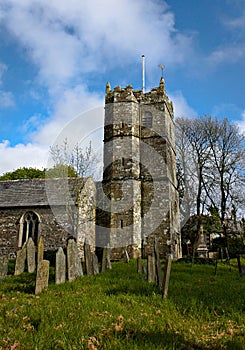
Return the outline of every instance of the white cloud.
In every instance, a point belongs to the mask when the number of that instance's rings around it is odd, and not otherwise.
[[[5,90],[0,89],[0,109],[4,108],[13,107],[15,103],[14,102],[14,97],[12,93],[8,91],[3,91]],[[7,70],[7,65],[1,62],[0,63],[0,86],[4,85],[3,84],[3,76],[4,74]]]
[[[31,135],[32,140],[41,144],[53,144],[58,136],[66,127],[69,122],[81,115],[87,111],[91,110],[97,107],[103,107],[104,102],[98,94],[94,93],[89,93],[83,86],[79,85],[72,89],[66,89],[60,97],[58,101],[56,101],[55,109],[52,114],[51,118],[44,125],[39,128],[39,130]],[[101,120],[91,118],[88,120],[83,120],[83,135],[81,135],[81,138],[95,128],[101,125]]]
[[[1,162],[0,173],[3,173],[14,170],[20,167],[35,167],[42,168],[46,167],[48,154],[48,148],[43,146],[44,145],[30,143],[25,145],[21,144],[17,144],[16,146],[11,146],[7,140],[0,143],[0,154]]]
[[[13,94],[11,92],[7,91],[0,90],[0,109],[5,108],[13,107],[15,105],[14,98]]]
[[[169,94],[169,95],[170,100],[172,100],[174,108],[174,112],[175,118],[182,117],[190,118],[194,118],[198,116],[197,112],[189,105],[187,101],[183,95],[181,91],[176,91],[178,92],[173,92]]]
[[[4,73],[7,69],[7,67],[4,63],[0,62],[0,87],[2,84],[2,77]]]
[[[229,64],[233,63],[233,64],[244,58],[245,54],[245,43],[243,44],[239,43],[241,44],[235,44],[229,45],[219,48],[215,50],[208,56],[207,61],[210,64],[216,66],[220,64],[221,63],[225,63],[229,62]]]
[[[152,61],[156,65],[162,57],[166,64],[182,63],[191,49],[191,39],[179,33],[175,28],[174,15],[168,10],[164,1],[160,2],[153,0],[127,0],[115,3],[111,0],[99,1],[101,0],[72,0],[68,2],[64,0],[23,1],[9,0],[4,0],[5,5],[10,5],[5,7],[5,24],[19,42],[27,51],[31,59],[39,68],[39,76],[42,82],[51,89],[55,89],[65,82],[79,74],[99,71],[120,64],[127,64],[143,53],[150,56]]]

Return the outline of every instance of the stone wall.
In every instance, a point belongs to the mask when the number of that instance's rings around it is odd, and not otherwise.
[[[20,218],[28,211],[33,211],[38,214],[40,218],[39,231],[39,236],[42,235],[44,239],[45,246],[45,250],[53,250],[57,249],[57,247],[66,245],[66,241],[69,235],[69,233],[57,223],[50,208],[27,207],[25,208],[7,208],[5,209],[1,208],[0,213],[0,227],[1,231],[0,240],[0,255],[6,255],[15,254],[18,249],[21,249],[18,245],[19,237],[20,222]]]

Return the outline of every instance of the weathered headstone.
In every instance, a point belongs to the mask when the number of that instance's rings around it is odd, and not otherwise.
[[[82,267],[81,258],[80,259],[78,248],[76,244],[77,257],[76,264],[77,273],[77,277],[83,276],[83,271]]]
[[[162,271],[160,258],[159,251],[158,242],[157,237],[155,237],[154,242],[154,249],[156,265],[156,270],[157,282],[160,288],[162,288],[163,284],[163,276]]]
[[[112,267],[110,257],[110,253],[111,251],[109,243],[106,248],[106,268],[108,269],[112,269]]]
[[[43,260],[44,254],[44,241],[42,235],[39,239],[38,243],[37,256],[37,265]]]
[[[101,272],[103,272],[107,269],[112,269],[112,267],[110,259],[110,248],[108,243],[107,247],[105,247],[103,248],[102,261]]]
[[[94,275],[99,274],[99,270],[98,259],[95,253],[92,253],[92,261],[93,273]]]
[[[24,272],[25,268],[26,258],[27,254],[26,243],[25,243],[22,248],[21,250],[17,251],[17,253],[15,265],[15,270],[14,275],[19,275]]]
[[[56,256],[55,275],[55,282],[56,284],[60,284],[65,283],[66,277],[66,258],[63,250],[62,247],[59,247],[58,251],[56,252]]]
[[[27,266],[29,274],[34,272],[36,267],[36,263],[35,259],[36,251],[35,245],[31,237],[28,239],[27,246]]]
[[[49,268],[50,262],[47,260],[43,260],[38,264],[37,268],[36,281],[35,290],[35,294],[38,294],[42,292],[44,290],[42,289],[48,288],[49,272]]]
[[[156,280],[156,273],[155,260],[155,256],[153,255],[148,255],[147,260],[147,278],[148,282],[155,282]]]
[[[142,273],[142,259],[143,258],[139,257],[137,259],[137,273]]]
[[[74,280],[78,277],[83,275],[81,261],[78,254],[78,249],[76,243],[73,239],[69,239],[68,241],[67,248],[67,271],[68,281],[70,282]]]
[[[93,273],[93,268],[92,255],[91,251],[90,246],[86,241],[85,239],[84,246],[84,250],[85,266],[87,275],[92,275]]]
[[[162,293],[163,298],[166,298],[168,294],[168,290],[170,277],[171,267],[172,260],[172,256],[170,255],[169,255],[166,260],[164,273],[163,288],[163,295]]]
[[[6,257],[0,257],[0,280],[4,280],[6,278],[8,271],[8,258]]]

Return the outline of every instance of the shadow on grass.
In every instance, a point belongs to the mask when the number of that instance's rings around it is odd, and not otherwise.
[[[35,290],[35,286],[36,274],[34,273],[30,273],[24,272],[23,274],[16,276],[11,276],[2,282],[2,289],[6,292],[19,292],[29,294],[34,294]]]
[[[219,350],[223,349],[236,350],[244,350],[245,348],[244,344],[243,337],[233,338],[232,339],[222,343],[216,343],[213,341],[206,345],[186,340],[183,335],[179,334],[166,330],[163,332],[156,331],[156,332],[139,331],[134,329],[126,329],[117,333],[117,337],[119,337],[128,342],[128,348],[130,348],[130,344],[133,344],[137,346],[137,348],[142,350],[146,349],[177,350]]]

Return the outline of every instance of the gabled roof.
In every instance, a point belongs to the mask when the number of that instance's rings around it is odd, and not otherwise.
[[[0,181],[0,208],[20,207],[37,206],[62,205],[66,205],[68,200],[73,203],[76,196],[78,186],[83,187],[88,178],[69,178],[65,179],[59,178],[54,178],[52,179],[29,179],[5,181]]]

